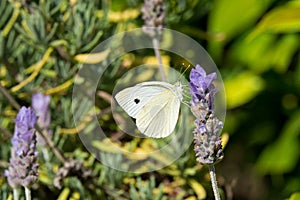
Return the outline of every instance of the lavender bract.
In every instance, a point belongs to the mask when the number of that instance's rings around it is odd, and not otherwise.
[[[36,181],[38,176],[38,168],[37,159],[38,153],[36,150],[36,136],[34,127],[37,121],[37,117],[34,111],[30,108],[22,107],[19,112],[15,120],[15,126],[14,135],[12,139],[12,145],[10,163],[8,169],[4,173],[8,180],[9,185],[14,188],[21,185],[22,186],[27,187]]]
[[[194,131],[194,144],[195,142],[194,150],[196,154],[196,158],[199,163],[209,165],[213,164],[219,161],[224,157],[221,143],[221,139],[219,136],[219,132],[223,127],[223,122],[218,119],[214,114],[214,97],[216,93],[216,89],[212,82],[216,79],[216,73],[212,73],[207,75],[204,69],[200,65],[196,65],[196,68],[192,69],[190,75],[190,81],[189,86],[192,97],[191,104],[191,110],[196,118],[195,123],[196,127]]]

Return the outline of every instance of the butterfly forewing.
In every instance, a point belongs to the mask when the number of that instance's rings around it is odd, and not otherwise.
[[[149,101],[154,96],[166,89],[162,87],[143,86],[139,84],[135,86],[127,88],[121,91],[115,96],[118,103],[126,112],[128,115],[134,118],[137,118],[137,115],[140,111]]]

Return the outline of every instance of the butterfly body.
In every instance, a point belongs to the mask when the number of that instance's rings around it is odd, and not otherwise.
[[[140,132],[147,136],[157,138],[166,137],[171,134],[174,130],[177,123],[179,112],[181,102],[183,98],[182,94],[183,92],[182,86],[179,82],[173,85],[169,83],[165,82],[157,81],[151,81],[147,82],[140,83],[132,87],[126,88],[121,91],[117,93],[115,97],[118,103],[126,112],[131,117],[136,119],[136,125]]]

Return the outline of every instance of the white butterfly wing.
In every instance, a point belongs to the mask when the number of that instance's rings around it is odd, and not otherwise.
[[[140,111],[152,98],[160,93],[165,90],[166,90],[166,88],[159,86],[154,86],[149,84],[145,84],[145,83],[149,83],[151,82],[147,82],[139,84],[138,84],[132,87],[127,88],[123,90],[116,94],[115,98],[119,105],[125,110],[128,115],[134,118],[137,118],[137,116]]]
[[[136,119],[136,124],[138,129],[145,135],[151,137],[157,138],[166,137],[171,134],[174,130],[177,123],[179,112],[181,97],[181,92],[179,92],[179,96],[176,92],[179,87],[177,87],[175,92],[175,87],[169,83],[165,82],[155,81],[149,81],[138,84],[132,87],[127,88],[117,93],[115,97],[119,105],[126,111],[128,115]]]
[[[136,120],[136,124],[138,128],[144,135],[155,138],[167,137],[173,132],[177,123],[179,113],[180,103],[180,99],[174,94],[172,90],[165,88],[165,90],[155,96],[148,101],[140,111],[137,116]]]

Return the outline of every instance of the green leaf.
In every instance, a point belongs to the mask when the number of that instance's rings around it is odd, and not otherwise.
[[[259,157],[255,167],[262,173],[265,174],[280,174],[287,173],[294,169],[298,161],[300,153],[300,144],[298,139],[300,131],[300,110],[294,114],[286,124],[282,132],[280,137],[272,144],[266,147]]]
[[[275,33],[287,33],[296,32],[300,31],[300,4],[293,3],[295,4],[287,4],[287,5],[275,8],[266,14],[262,19],[248,38],[250,40],[252,39],[261,33],[267,31]]]
[[[230,53],[230,56],[232,60],[232,62],[240,62],[248,67],[253,71],[257,73],[261,73],[268,70],[270,66],[269,64],[270,56],[268,53],[273,50],[273,46],[277,38],[273,35],[267,34],[263,34],[258,37],[257,36],[254,40],[248,41],[244,39],[238,41],[234,44]]]
[[[261,34],[254,39],[250,41],[244,39],[238,41],[234,44],[232,49],[230,55],[232,62],[241,62],[251,69],[257,73],[262,73],[272,68],[276,71],[280,73],[284,73],[288,68],[296,51],[299,49],[299,43],[300,37],[296,34],[288,34],[283,36],[279,38],[275,35],[271,34]]]
[[[70,189],[68,188],[64,188],[58,197],[57,200],[67,200],[70,193]]]
[[[271,54],[273,59],[270,59],[270,64],[273,65],[275,70],[280,73],[285,73],[287,70],[292,60],[292,58],[294,54],[299,48],[299,39],[300,39],[299,35],[295,34],[289,34],[285,36],[279,41]]]
[[[189,183],[193,189],[195,193],[196,193],[198,198],[196,199],[205,199],[207,195],[206,196],[206,191],[202,185],[200,183],[193,179],[192,178],[189,182]]]
[[[210,34],[215,35],[215,39],[210,41],[209,46],[209,51],[212,56],[218,59],[222,50],[224,44],[232,38],[237,35],[250,26],[255,22],[268,7],[272,0],[266,0],[262,1],[252,0],[243,1],[237,0],[215,0],[214,3],[213,9],[210,13],[208,24],[208,30]]]
[[[101,62],[107,58],[110,52],[110,49],[108,49],[106,50],[101,52],[85,54],[78,54],[74,56],[74,60],[81,63],[94,64]]]
[[[39,168],[38,173],[39,171],[39,175],[38,177],[39,181],[46,185],[50,185],[53,184],[53,180],[51,179],[54,178],[50,176],[45,165],[40,165]]]
[[[225,80],[224,82],[226,93],[226,98],[227,106],[229,109],[237,107],[244,104],[248,102],[252,99],[264,88],[264,84],[263,79],[249,71],[245,71],[234,77],[230,79]]]
[[[289,200],[300,200],[300,192],[295,192],[297,193],[293,193],[290,197]]]
[[[295,76],[294,75],[295,81],[295,85],[298,90],[300,90],[300,59],[299,59],[296,65],[296,69],[295,69],[294,74]]]

